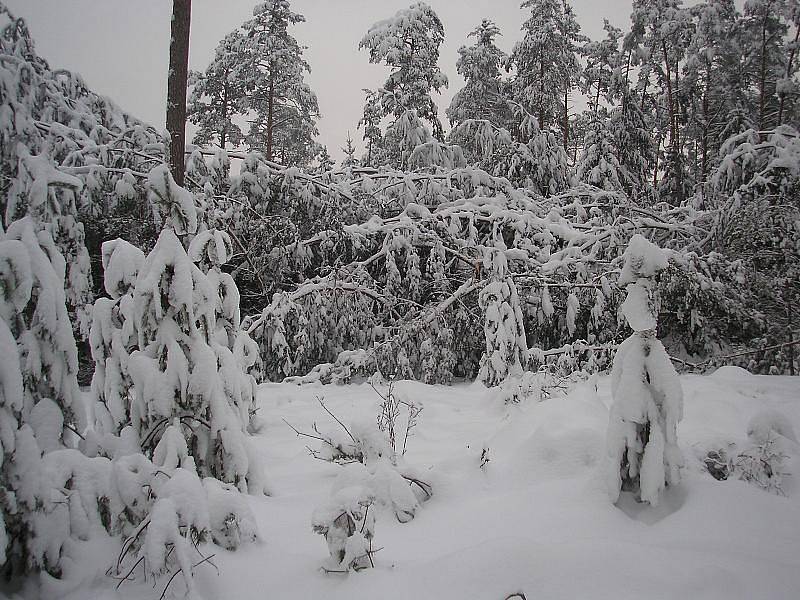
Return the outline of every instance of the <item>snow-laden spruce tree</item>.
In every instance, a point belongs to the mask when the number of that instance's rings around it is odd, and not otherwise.
[[[456,125],[468,119],[489,121],[499,127],[504,127],[511,116],[510,106],[504,96],[504,88],[507,84],[501,79],[501,66],[507,58],[504,52],[495,45],[495,37],[502,35],[495,23],[488,19],[483,19],[480,25],[467,36],[476,38],[475,44],[459,47],[459,56],[456,66],[458,72],[465,80],[465,86],[455,94],[446,113],[451,124]]]
[[[596,118],[590,124],[584,142],[584,147],[577,166],[576,178],[580,181],[608,191],[622,191],[623,187],[621,174],[622,169],[615,154],[614,139],[603,120]]]
[[[316,124],[319,114],[317,97],[305,80],[306,73],[310,72],[310,66],[303,56],[304,49],[289,31],[289,27],[305,20],[304,16],[292,11],[289,0],[267,0],[257,4],[253,10],[253,18],[242,24],[242,44],[237,50],[242,64],[238,72],[245,81],[247,108],[255,113],[244,140],[250,149],[262,151],[267,160],[278,160],[284,164],[299,165],[308,163],[319,149],[313,138],[317,135]]]
[[[359,47],[369,50],[371,63],[383,63],[393,71],[377,94],[381,117],[393,115],[396,120],[406,111],[414,110],[420,118],[431,124],[434,138],[441,142],[444,138],[443,129],[438,117],[438,109],[430,94],[447,86],[447,79],[438,66],[439,48],[444,39],[444,29],[438,16],[428,4],[421,2],[399,11],[392,17],[373,24],[359,43]]]
[[[83,510],[81,497],[72,496],[53,481],[61,463],[44,460],[44,456],[54,455],[77,438],[72,432],[84,429],[86,422],[84,407],[80,404],[77,380],[77,352],[67,311],[64,287],[66,265],[53,240],[31,217],[11,223],[7,232],[0,231],[0,348],[3,357],[0,365],[0,564],[7,577],[44,568],[54,574],[60,574],[65,548],[76,529],[86,535],[81,519],[69,520],[73,510]]]
[[[624,256],[625,262],[617,285],[627,286],[627,297],[620,308],[634,333],[621,344],[614,359],[611,383],[613,402],[610,412],[607,436],[607,465],[606,480],[610,499],[616,503],[621,491],[632,491],[640,501],[656,505],[664,488],[679,483],[683,457],[677,443],[677,423],[682,419],[683,395],[677,374],[662,344],[656,337],[659,302],[655,279],[659,272],[669,267],[665,252],[637,233],[632,237]]]
[[[203,73],[195,72],[190,73],[190,83],[192,89],[187,108],[187,119],[199,127],[193,138],[194,144],[203,145],[216,144],[224,150],[229,144],[235,148],[239,146],[245,137],[234,116],[243,115],[247,110],[247,96],[246,89],[248,82],[244,69],[247,64],[242,59],[242,52],[246,45],[247,39],[241,30],[237,29],[227,35],[218,43],[213,60]]]
[[[484,329],[486,349],[481,361],[479,377],[486,386],[497,386],[509,376],[521,376],[523,369],[522,363],[527,351],[527,343],[520,301],[514,281],[509,275],[506,255],[502,250],[487,248],[484,255],[484,267],[490,275],[490,280],[479,293],[479,304],[485,315]]]
[[[562,0],[525,0],[520,6],[530,10],[530,16],[523,25],[523,39],[515,44],[508,62],[515,70],[516,74],[513,83],[513,99],[524,107],[526,111],[536,116],[540,127],[545,130],[560,121],[564,127],[563,116],[567,114],[566,95],[578,82],[580,70],[575,42],[583,38],[577,34],[579,29],[569,6]]]
[[[240,350],[241,360],[237,359],[230,347],[236,345],[236,332],[239,324],[238,291],[230,276],[218,269],[231,252],[231,243],[226,235],[212,231],[200,232],[190,247],[192,257],[209,271],[208,277],[192,260],[179,239],[178,234],[193,234],[197,229],[196,208],[191,194],[176,185],[166,169],[154,170],[150,177],[151,195],[167,216],[167,225],[162,231],[155,246],[140,267],[133,292],[133,319],[138,338],[138,349],[131,353],[127,364],[135,393],[130,408],[130,419],[144,452],[150,456],[169,426],[180,428],[198,472],[235,485],[242,491],[263,491],[263,483],[256,464],[251,459],[246,430],[253,401],[253,381],[246,373],[244,361],[252,359],[252,346]]]
[[[132,396],[132,382],[128,369],[130,354],[138,345],[133,308],[133,289],[137,276],[145,257],[142,251],[122,239],[104,242],[102,249],[102,258],[104,273],[104,288],[109,297],[96,299],[92,312],[92,322],[89,339],[92,357],[95,362],[95,369],[92,380],[92,390],[94,402],[94,429],[95,433],[118,435],[130,421],[130,407]]]

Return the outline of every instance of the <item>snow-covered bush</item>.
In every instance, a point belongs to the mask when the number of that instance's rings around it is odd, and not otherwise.
[[[329,572],[363,568],[367,563],[372,564],[371,558],[375,519],[374,509],[370,516],[370,506],[389,508],[398,520],[404,523],[413,519],[421,504],[432,496],[432,487],[418,476],[403,460],[410,431],[415,426],[422,408],[399,395],[391,380],[385,394],[372,384],[382,401],[376,423],[356,421],[347,426],[318,398],[319,404],[337,426],[322,428],[314,423],[312,429],[313,433],[302,432],[289,424],[298,436],[316,440],[317,448],[309,448],[310,453],[316,458],[340,464],[343,468],[333,483],[330,498],[324,501],[313,513],[312,524],[314,531],[325,536],[331,557],[323,568]]]
[[[330,500],[315,510],[312,516],[312,525],[313,531],[325,537],[330,555],[322,568],[327,572],[346,572],[350,570],[358,570],[374,565],[372,558],[372,543],[375,527],[375,510],[369,511],[373,504],[373,499],[368,490],[356,486],[339,490]]]
[[[479,377],[488,386],[497,385],[509,376],[520,376],[522,372],[522,361],[527,351],[527,344],[519,297],[513,279],[507,276],[508,269],[506,255],[501,251],[495,251],[486,254],[484,258],[484,267],[490,274],[490,280],[480,292],[479,303],[485,314],[484,332],[486,340],[486,351],[482,359]]]
[[[218,328],[217,313],[227,317],[227,323],[234,326],[238,311],[229,298],[220,296],[220,286],[212,287],[210,280],[192,261],[173,230],[166,227],[140,269],[133,292],[135,328],[138,334],[138,349],[131,353],[128,367],[134,390],[134,399],[131,405],[131,423],[138,435],[144,452],[152,452],[166,427],[177,418],[200,474],[235,484],[240,490],[257,492],[262,484],[257,465],[251,460],[246,431],[249,421],[253,400],[254,386],[251,378],[226,344],[231,342],[223,319]],[[236,297],[234,285],[227,293]]]
[[[757,486],[768,492],[784,496],[783,485],[783,479],[790,474],[786,470],[786,463],[788,456],[780,450],[774,437],[770,436],[768,438],[752,445],[738,454],[733,463],[734,469],[740,479]]]
[[[709,473],[717,480],[724,480],[734,476],[741,480],[759,487],[768,492],[784,496],[783,483],[785,477],[790,476],[788,469],[788,458],[797,451],[798,443],[792,425],[785,415],[775,410],[761,410],[752,416],[747,427],[747,441],[742,443],[729,442],[726,447],[714,448],[707,452],[703,459],[704,464]]]
[[[656,276],[669,265],[665,253],[638,233],[631,240],[625,254],[625,261],[618,284],[627,287],[627,297],[621,309],[634,333],[621,344],[614,359],[612,374],[612,390],[613,402],[610,412],[607,439],[607,485],[611,501],[616,502],[622,490],[632,491],[639,500],[656,505],[665,486],[679,483],[683,458],[677,443],[677,424],[682,418],[683,396],[679,379],[662,344],[656,337],[659,303],[655,281]]]
[[[77,380],[77,352],[67,311],[64,288],[66,264],[49,234],[41,230],[33,219],[27,217],[12,224],[5,233],[0,230],[0,335],[3,357],[0,373],[0,447],[3,456],[0,465],[0,557],[10,576],[34,569],[45,569],[57,575],[61,572],[63,550],[74,536],[87,535],[87,516],[73,525],[68,516],[72,510],[81,511],[84,498],[58,489],[68,481],[50,477],[58,468],[58,459],[48,460],[48,453],[57,454],[74,440],[74,431],[82,431],[86,424],[85,411],[80,402]],[[80,492],[94,493],[88,486]]]
[[[104,286],[109,298],[100,298],[94,303],[89,340],[92,356],[95,362],[95,369],[92,381],[92,391],[94,399],[94,433],[119,435],[124,427],[130,423],[130,411],[133,383],[128,370],[130,354],[138,345],[138,341],[133,310],[133,290],[138,272],[144,261],[144,252],[120,239],[103,243]]]

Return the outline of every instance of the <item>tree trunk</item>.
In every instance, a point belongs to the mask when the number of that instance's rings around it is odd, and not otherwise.
[[[793,62],[796,55],[797,45],[800,38],[800,23],[796,23],[796,32],[786,69],[785,78],[788,79],[791,77]],[[785,106],[786,94],[780,94],[780,100],[777,125],[780,126],[783,120],[783,114]]]
[[[565,86],[564,101],[563,124],[563,144],[565,152],[568,154],[569,125],[568,108],[569,79],[568,78]]]
[[[274,108],[274,68],[271,66],[270,73],[270,78],[268,104],[267,134],[266,149],[266,156],[267,160],[272,161],[273,145],[273,130]]]
[[[169,160],[172,176],[178,185],[183,186],[185,166],[185,131],[188,70],[189,38],[191,14],[191,0],[173,0],[173,12],[171,26],[170,55],[168,81],[166,127],[170,137],[170,153]]]
[[[762,23],[761,48],[761,60],[759,80],[759,129],[763,130],[765,126],[764,119],[765,121],[766,93],[766,34],[767,20],[768,16],[765,10]]]
[[[223,100],[222,104],[224,113],[223,116],[223,121],[222,128],[220,132],[220,145],[223,150],[225,150],[227,139],[227,134],[229,114],[228,109],[228,83],[223,83]],[[226,69],[225,76],[227,81],[228,72]]]
[[[708,113],[709,106],[708,93],[708,89],[710,85],[711,73],[710,66],[707,66],[707,72],[705,86],[703,91],[702,104],[703,124],[701,140],[701,183],[705,183],[707,178],[708,162],[708,142],[710,123]]]
[[[672,78],[668,54],[665,41],[662,41],[662,49],[665,66],[669,120],[670,126],[670,145],[668,165],[668,169],[672,168],[673,174],[678,184],[676,204],[681,204],[683,201],[683,177],[680,158],[680,153],[677,122],[677,117],[676,102],[673,93]],[[676,81],[677,79],[677,64],[676,66]]]
[[[663,139],[663,132],[659,131],[658,141],[656,147],[654,168],[653,175],[653,188],[656,188],[658,180],[659,156]]]
[[[539,126],[542,131],[545,127],[544,108],[544,102],[545,80],[544,76],[545,72],[545,62],[543,58],[540,61],[540,95],[541,93],[539,112]]]

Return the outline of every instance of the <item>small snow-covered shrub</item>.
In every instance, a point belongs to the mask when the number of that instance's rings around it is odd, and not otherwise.
[[[508,375],[497,388],[496,397],[500,399],[507,404],[516,404],[532,398],[538,401],[542,400],[547,392],[546,387],[549,374],[545,371],[533,372],[529,371],[525,371],[518,375]]]
[[[513,279],[507,276],[508,268],[506,254],[501,251],[488,251],[484,256],[484,266],[491,274],[491,279],[481,291],[479,297],[479,303],[485,314],[484,330],[486,343],[486,350],[481,362],[479,377],[488,386],[494,386],[505,380],[508,375],[518,376],[523,372],[521,363],[527,352],[527,343],[519,297]]]
[[[780,446],[777,442],[776,438],[771,435],[746,449],[737,456],[733,464],[736,472],[741,480],[751,483],[769,492],[784,496],[783,486],[783,479],[790,474],[786,470],[786,461],[789,457],[780,450]]]
[[[372,543],[375,527],[375,510],[370,511],[374,500],[369,491],[361,487],[355,486],[342,489],[335,493],[331,499],[315,510],[312,516],[312,525],[313,531],[325,537],[330,555],[322,568],[327,572],[346,572],[350,570],[360,570],[369,566],[374,566]]]
[[[658,298],[654,277],[669,264],[663,251],[637,233],[632,239],[625,253],[625,261],[618,284],[627,287],[627,296],[621,310],[634,333],[620,345],[614,360],[611,383],[613,402],[610,412],[607,436],[607,485],[611,501],[616,502],[622,489],[634,492],[639,500],[656,505],[664,487],[679,483],[683,458],[677,443],[677,423],[682,418],[683,396],[679,379],[662,344],[656,337]]]
[[[423,409],[423,406],[410,400],[404,394],[398,394],[394,381],[390,380],[385,396],[374,384],[372,387],[382,400],[377,420],[378,430],[387,436],[393,454],[405,455],[408,441],[412,430],[417,424],[419,416]]]
[[[392,381],[385,395],[377,391],[383,400],[377,422],[356,422],[347,426],[319,399],[320,405],[337,425],[332,432],[324,432],[314,423],[312,433],[301,432],[290,425],[298,436],[317,440],[318,448],[308,448],[313,457],[342,465],[342,470],[332,485],[331,498],[315,510],[312,520],[314,530],[326,536],[332,558],[324,568],[328,571],[344,571],[363,567],[365,557],[371,562],[371,539],[375,515],[364,525],[369,506],[376,505],[391,509],[397,520],[404,523],[413,519],[421,504],[432,496],[432,488],[401,460],[411,430],[422,408],[398,397]],[[403,417],[405,426],[398,427],[401,407],[406,407],[409,412]],[[363,532],[365,526],[370,535]]]

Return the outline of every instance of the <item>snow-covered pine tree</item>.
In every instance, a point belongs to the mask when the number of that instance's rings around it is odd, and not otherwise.
[[[626,194],[633,199],[638,200],[645,196],[650,186],[650,173],[655,163],[655,151],[649,125],[645,116],[640,107],[639,100],[633,92],[626,87],[621,92],[622,96],[621,103],[612,110],[608,122],[608,127],[614,137],[615,151],[623,176],[621,181]]]
[[[509,275],[506,255],[502,249],[486,248],[484,256],[484,268],[491,278],[479,293],[479,303],[484,313],[484,330],[486,349],[481,361],[479,377],[487,387],[498,385],[510,376],[521,376],[526,353],[528,349],[520,301],[515,283]]]
[[[659,306],[656,278],[659,272],[667,268],[668,260],[665,252],[637,233],[631,239],[624,255],[625,262],[617,284],[627,288],[627,297],[620,309],[634,333],[619,346],[612,369],[612,389],[613,403],[610,410],[607,443],[606,483],[611,501],[616,502],[621,491],[632,491],[640,501],[657,505],[664,487],[679,483],[683,458],[677,442],[677,423],[682,419],[683,397],[680,381],[668,355],[656,335]]]
[[[24,20],[16,18],[0,4],[0,128],[0,217],[7,228],[14,219],[28,215],[50,233],[67,263],[66,292],[70,316],[79,318],[72,326],[88,334],[88,324],[81,309],[94,297],[93,278],[99,283],[99,271],[92,276],[90,255],[99,259],[101,241],[118,236],[123,230],[138,243],[149,245],[153,222],[146,210],[146,192],[140,175],[164,159],[164,140],[155,130],[125,113],[109,99],[91,91],[79,75],[63,69],[51,69],[46,61],[36,54],[33,41]]]
[[[327,146],[322,146],[315,158],[316,164],[317,162],[316,170],[318,174],[323,175],[332,170],[335,165],[335,163],[328,152]]]
[[[341,168],[344,170],[350,169],[359,166],[359,162],[355,155],[356,151],[355,147],[349,131],[348,130],[345,146],[341,150],[345,156],[341,164]]]
[[[590,124],[585,138],[583,151],[577,166],[576,178],[580,181],[608,191],[623,191],[623,171],[615,154],[614,139],[605,122],[598,118],[594,118]]]
[[[247,111],[248,101],[246,89],[247,81],[242,53],[247,41],[240,28],[227,35],[218,43],[213,60],[204,72],[191,72],[189,82],[192,89],[187,112],[187,119],[199,127],[193,138],[195,144],[202,146],[215,144],[224,150],[229,145],[236,148],[243,142],[244,135],[235,117],[244,115]]]
[[[89,339],[92,356],[95,362],[95,369],[92,380],[92,391],[94,403],[94,431],[100,435],[107,434],[118,435],[130,422],[130,408],[132,397],[132,382],[128,369],[130,354],[138,345],[138,339],[133,311],[133,290],[137,276],[145,257],[142,251],[121,239],[104,242],[102,258],[104,271],[104,288],[109,297],[96,299],[92,312],[92,323]]]
[[[432,91],[438,91],[447,86],[447,79],[438,66],[439,48],[444,38],[444,29],[438,16],[429,5],[421,2],[398,11],[393,17],[374,23],[359,43],[359,47],[369,50],[371,64],[385,63],[393,71],[377,94],[381,117],[393,115],[396,120],[407,111],[415,110],[419,117],[430,124],[435,139],[441,142],[444,138],[443,129],[438,117],[438,110],[431,96]]]
[[[181,431],[198,472],[235,485],[242,491],[263,492],[263,482],[256,464],[251,460],[246,432],[252,400],[252,384],[228,346],[238,322],[238,292],[230,276],[219,271],[219,265],[226,261],[230,251],[230,241],[225,234],[200,233],[192,250],[193,256],[212,273],[208,277],[190,258],[176,234],[193,234],[197,229],[196,209],[191,194],[175,185],[167,171],[155,169],[151,173],[151,194],[169,218],[154,247],[140,268],[133,293],[134,325],[138,335],[138,350],[131,352],[128,369],[133,382],[134,396],[130,411],[132,425],[146,454],[152,454],[168,428],[173,425]]]
[[[77,380],[77,352],[67,311],[64,284],[66,265],[49,233],[41,230],[33,218],[27,217],[11,224],[7,232],[0,232],[0,339],[3,354],[0,383],[0,448],[3,457],[0,466],[0,563],[8,576],[43,568],[55,574],[60,573],[63,546],[68,543],[72,528],[65,501],[50,486],[42,453],[55,452],[75,439],[74,432],[84,430],[86,423],[85,408],[80,402]],[[81,505],[80,499],[76,498],[68,504]]]
[[[788,55],[784,47],[789,25],[783,17],[787,14],[787,5],[797,4],[791,0],[748,0],[744,5],[744,12],[739,24],[741,33],[747,48],[752,47],[754,51],[743,57],[749,77],[750,102],[752,107],[753,123],[761,131],[775,127],[780,110],[779,87],[778,83],[785,73]],[[781,83],[781,88],[785,91],[786,87]]]
[[[681,204],[689,194],[691,182],[686,179],[684,165],[684,140],[682,136],[682,117],[679,104],[679,91],[681,87],[681,65],[685,60],[687,48],[693,33],[694,25],[690,11],[683,7],[683,0],[634,0],[631,18],[633,22],[632,31],[645,50],[642,54],[647,64],[640,70],[641,86],[646,89],[651,74],[655,74],[663,95],[667,122],[662,129],[669,133],[669,146],[665,148],[666,162],[659,186],[659,192],[664,199],[675,205]]]
[[[736,22],[738,14],[733,0],[710,0],[691,7],[695,22],[695,29],[686,53],[686,61],[682,86],[688,115],[684,134],[690,146],[690,158],[693,154],[695,159],[688,162],[687,167],[695,171],[694,178],[698,183],[705,183],[716,161],[720,146],[729,136],[743,131],[747,124],[739,115],[745,114],[748,102],[746,95],[747,84],[741,80],[741,29]]]
[[[248,108],[256,113],[244,138],[250,149],[262,151],[268,160],[281,160],[284,164],[303,165],[309,162],[318,150],[312,139],[317,135],[316,124],[319,114],[317,97],[304,79],[311,68],[303,56],[304,49],[288,31],[289,27],[305,20],[304,16],[291,10],[289,0],[268,0],[255,5],[252,18],[242,25],[243,43],[241,51],[242,66],[240,72],[245,79],[245,94],[248,100]]]
[[[456,65],[457,71],[465,79],[465,86],[455,94],[446,112],[449,121],[454,126],[468,119],[477,120],[487,120],[499,127],[507,127],[506,123],[512,116],[510,107],[504,96],[506,84],[502,81],[500,68],[508,58],[495,44],[495,38],[501,34],[495,23],[488,19],[483,19],[480,25],[467,35],[476,38],[475,43],[469,46],[461,46],[458,51],[459,55]]]
[[[520,7],[530,10],[530,16],[523,25],[523,39],[515,45],[507,64],[514,69],[513,92],[514,100],[537,118],[540,127],[544,130],[559,123],[563,126],[563,116],[566,112],[565,94],[577,83],[580,67],[576,53],[576,23],[568,5],[561,0],[526,0]]]
[[[583,71],[581,86],[582,91],[586,94],[589,100],[589,108],[594,115],[598,116],[602,99],[614,95],[614,81],[619,75],[622,59],[619,49],[619,41],[622,36],[621,30],[610,24],[608,20],[604,19],[604,29],[606,36],[603,40],[586,42],[582,52],[586,58],[586,66]]]

